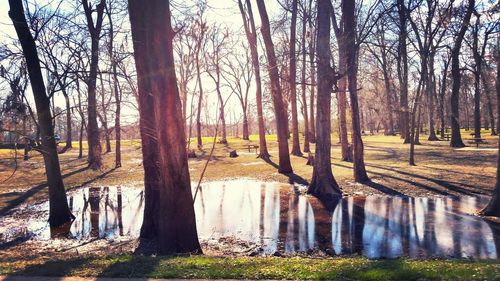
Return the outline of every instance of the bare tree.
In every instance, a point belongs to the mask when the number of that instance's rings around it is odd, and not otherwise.
[[[186,152],[186,142],[179,93],[177,87],[172,43],[174,35],[171,25],[170,1],[159,0],[146,2],[135,0],[129,0],[129,9],[138,78],[139,97],[144,101],[140,110],[153,109],[156,114],[154,118],[157,140],[158,163],[150,163],[157,166],[154,170],[159,173],[159,190],[156,198],[149,198],[157,202],[157,209],[150,210],[153,222],[157,223],[156,227],[157,233],[149,233],[158,239],[158,253],[163,254],[194,252],[201,253],[201,248],[198,240],[195,217]],[[143,155],[143,161],[148,162],[152,161],[147,155]],[[146,128],[150,128],[148,124],[142,123]],[[147,98],[150,94],[154,99]],[[143,113],[151,115],[150,111]],[[144,134],[147,130],[141,130]],[[165,59],[159,60],[160,56]]]
[[[87,0],[81,0],[86,18],[88,30],[91,38],[91,59],[88,80],[86,81],[88,90],[88,104],[87,109],[88,111],[87,134],[89,150],[88,156],[89,168],[96,170],[102,168],[102,150],[100,142],[100,135],[97,120],[97,110],[96,89],[99,55],[99,43],[103,21],[103,16],[105,5],[105,0],[101,0],[94,8]],[[92,14],[96,13],[95,22]]]
[[[250,0],[246,0],[247,13],[245,11],[243,5],[242,0],[238,0],[239,9],[242,16],[245,33],[249,44],[252,63],[255,75],[256,97],[257,113],[259,132],[259,155],[258,157],[263,159],[268,160],[270,156],[267,150],[267,144],[265,135],[265,131],[264,116],[262,104],[262,86],[258,51],[257,48],[257,37],[252,8],[251,7]]]
[[[52,118],[50,108],[50,102],[47,95],[41,71],[40,62],[35,42],[25,17],[22,0],[9,0],[10,9],[9,14],[12,21],[21,45],[26,64],[37,111],[38,123],[40,127],[41,141],[41,145],[40,150],[43,156],[49,189],[49,223],[51,227],[57,227],[72,221],[74,218],[69,208],[66,195],[59,164],[57,149],[52,124]]]
[[[274,106],[276,121],[277,131],[279,146],[279,167],[278,169],[279,173],[292,173],[293,171],[290,160],[288,145],[288,132],[287,120],[288,122],[286,108],[283,104],[283,97],[279,79],[279,72],[277,68],[277,62],[274,47],[272,40],[269,21],[264,1],[262,0],[257,0],[257,4],[262,24],[261,29],[262,34],[267,55],[269,76],[270,80],[271,92]]]
[[[331,200],[332,197],[337,197],[341,195],[340,188],[332,174],[331,157],[331,104],[330,102],[332,89],[338,78],[330,65],[331,58],[330,45],[330,15],[332,7],[329,0],[319,0],[317,7],[318,10],[317,17],[318,28],[316,49],[318,70],[317,69],[318,79],[316,132],[317,134],[315,156],[312,180],[307,192],[320,198]]]

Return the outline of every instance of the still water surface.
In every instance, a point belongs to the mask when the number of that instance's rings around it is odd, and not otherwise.
[[[295,194],[290,186],[277,183],[266,183],[247,180],[231,180],[204,184],[197,196],[195,207],[198,232],[201,241],[217,241],[230,238],[256,246],[256,253],[262,254],[306,252],[320,250],[332,254],[360,254],[370,258],[394,258],[398,256],[490,259],[498,258],[500,230],[482,219],[471,215],[485,205],[485,198],[463,197],[458,199],[446,198],[410,198],[383,196],[347,197],[329,205],[328,209],[314,197]],[[121,187],[87,187],[68,193],[69,205],[76,218],[69,230],[68,238],[85,240],[92,238],[114,239],[122,237],[136,238],[139,234],[144,204],[144,196],[141,188]],[[25,232],[35,233],[35,239],[52,239],[57,232],[50,230],[43,213],[30,218]],[[43,211],[48,209],[47,203],[37,206]]]

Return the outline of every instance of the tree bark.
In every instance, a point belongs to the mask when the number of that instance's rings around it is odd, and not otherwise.
[[[186,143],[179,92],[177,88],[172,44],[174,32],[171,26],[171,18],[169,1],[159,0],[145,2],[137,0],[129,0],[129,7],[130,19],[134,41],[135,58],[139,65],[146,63],[145,68],[138,67],[137,73],[141,73],[142,79],[147,79],[150,87],[155,116],[159,156],[157,166],[160,176],[160,185],[157,212],[152,216],[157,218],[158,253],[162,254],[185,253],[201,253],[201,248],[198,240],[186,150]],[[139,41],[145,38],[145,44]],[[144,161],[151,161],[144,156]],[[149,92],[141,91],[143,95]],[[151,111],[144,113],[151,115]],[[149,74],[146,78],[145,74]]]
[[[303,152],[310,153],[310,147],[309,140],[310,136],[309,127],[309,121],[307,101],[306,94],[306,72],[307,66],[306,57],[307,59],[306,50],[306,40],[307,18],[307,13],[305,7],[303,7],[302,24],[302,29],[301,48],[302,58],[301,81],[301,87],[302,109],[302,113],[304,120],[304,143]]]
[[[105,5],[105,0],[101,0],[100,2],[95,8],[97,15],[95,25],[92,14],[94,9],[89,4],[87,0],[82,0],[88,28],[91,39],[91,57],[89,74],[87,82],[88,88],[88,105],[87,109],[88,111],[87,134],[89,150],[88,159],[89,167],[94,170],[99,170],[102,166],[102,150],[100,142],[100,135],[97,120],[97,107],[96,92],[97,72],[99,57],[99,42],[103,18],[103,13]]]
[[[302,154],[300,147],[299,133],[298,128],[298,113],[297,108],[296,85],[296,34],[297,16],[297,12],[298,0],[292,0],[292,9],[291,26],[289,48],[289,59],[290,63],[289,67],[290,71],[289,75],[290,95],[291,106],[292,116],[292,147],[291,154],[297,156],[301,156]]]
[[[482,211],[482,215],[489,216],[493,216],[500,217],[500,136],[498,146],[499,150],[498,153],[497,166],[496,183],[495,188],[493,192],[492,197],[489,203]],[[495,56],[496,62],[496,96],[498,101],[500,101],[500,49],[497,48]],[[500,117],[500,102],[497,102],[497,113]]]
[[[316,39],[314,28],[313,26],[312,7],[313,0],[309,0],[309,28],[310,36],[309,49],[310,71],[310,84],[311,82],[310,91],[311,91],[310,96],[310,100],[309,104],[310,110],[309,114],[310,118],[310,142],[315,144],[316,140],[316,131],[315,110],[314,112],[315,104],[315,92],[316,82],[315,75],[316,77],[315,70],[315,37]]]
[[[248,11],[248,21],[243,7],[242,0],[238,0],[239,7],[243,20],[246,35],[249,43],[252,62],[255,74],[256,92],[256,100],[258,120],[259,134],[259,153],[258,157],[267,160],[270,156],[267,149],[267,144],[265,134],[265,127],[263,110],[262,103],[262,92],[261,77],[259,59],[257,47],[257,40],[256,31],[253,14],[250,2],[250,0],[246,0],[246,4]]]
[[[283,98],[282,91],[279,80],[279,75],[274,47],[272,40],[269,21],[264,1],[262,0],[257,0],[257,4],[261,19],[261,30],[267,55],[272,98],[276,117],[276,122],[279,147],[279,164],[278,173],[292,173],[293,171],[290,160],[288,145],[288,127],[287,123],[288,121],[286,109],[283,104]]]
[[[347,101],[346,97],[347,89],[347,71],[346,44],[344,25],[342,24],[339,26],[336,21],[335,11],[332,8],[331,17],[333,27],[338,44],[338,71],[341,75],[337,85],[337,91],[338,105],[337,103],[339,118],[339,137],[341,145],[341,160],[343,161],[352,162],[352,151],[348,140],[347,117]]]
[[[36,107],[39,127],[41,136],[41,148],[49,190],[49,223],[51,227],[59,227],[66,223],[71,222],[74,218],[69,208],[60,169],[56,143],[54,136],[54,130],[52,126],[52,118],[50,108],[50,101],[47,95],[43,79],[38,55],[34,38],[31,33],[25,17],[23,4],[22,0],[9,0],[9,4],[10,8],[9,15],[12,21],[18,37],[26,63]]]
[[[475,4],[475,0],[468,0],[468,5],[467,10],[465,15],[459,32],[456,36],[455,40],[454,45],[451,52],[451,60],[452,67],[451,71],[452,79],[452,91],[450,101],[451,99],[451,126],[452,132],[450,146],[456,148],[465,147],[461,137],[460,129],[459,110],[460,81],[461,80],[460,67],[459,56],[462,43],[464,37],[469,24],[472,12]]]
[[[332,173],[331,158],[331,95],[334,82],[334,74],[330,65],[330,58],[331,54],[330,47],[330,18],[331,4],[329,0],[319,0],[317,7],[317,18],[318,27],[316,48],[318,71],[317,111],[316,128],[317,138],[312,180],[307,193],[312,194],[322,199],[328,199],[341,196],[341,190]]]
[[[410,143],[410,138],[408,98],[408,65],[407,42],[407,14],[405,5],[403,0],[397,0],[397,4],[399,19],[399,25],[398,56],[397,65],[400,88],[400,128],[401,138],[404,139],[404,143]]]
[[[361,136],[360,116],[358,103],[357,84],[357,59],[358,47],[355,42],[356,34],[355,29],[356,25],[355,10],[355,5],[354,1],[348,0],[342,0],[342,15],[345,26],[344,30],[345,34],[347,69],[348,83],[348,87],[350,98],[352,125],[352,133],[354,176],[355,182],[365,182],[369,180],[365,167],[364,159],[363,142]]]
[[[66,142],[65,146],[62,150],[62,151],[66,151],[71,148],[72,148],[72,124],[71,111],[71,107],[69,97],[65,87],[61,84],[62,93],[65,99],[66,111]]]

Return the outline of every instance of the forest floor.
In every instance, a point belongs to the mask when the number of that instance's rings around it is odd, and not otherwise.
[[[416,146],[416,166],[408,165],[409,145],[403,144],[399,136],[390,136],[376,135],[363,137],[366,167],[371,182],[360,184],[353,181],[352,163],[340,161],[340,147],[335,136],[332,137],[332,170],[345,195],[367,195],[378,194],[418,196],[444,196],[489,195],[495,183],[498,137],[491,136],[486,132],[482,135],[489,142],[478,147],[467,147],[459,149],[450,148],[448,141],[426,141],[427,135],[421,135],[421,145]],[[228,138],[228,145],[216,144],[214,152],[201,182],[228,179],[245,178],[286,183],[295,183],[307,185],[312,175],[312,167],[307,165],[307,153],[300,157],[291,156],[294,173],[286,175],[277,173],[278,150],[275,136],[267,136],[269,151],[272,157],[270,163],[257,158],[254,150],[249,153],[246,144],[258,145],[258,136],[252,135],[248,141],[232,137]],[[78,144],[67,152],[59,155],[64,181],[68,191],[89,184],[104,186],[109,185],[142,185],[143,181],[142,157],[139,141],[124,140],[122,144],[122,167],[114,169],[115,152],[104,153],[104,169],[97,171],[87,169],[86,158],[78,159]],[[43,160],[39,153],[31,151],[31,159],[22,161],[22,151],[18,151],[16,160],[14,151],[3,149],[0,153],[0,216],[23,203],[36,202],[47,198],[46,181]],[[213,138],[203,138],[204,150],[196,150],[198,158],[188,160],[192,182],[197,182],[210,154]],[[238,158],[229,158],[230,150],[237,150]],[[469,132],[463,132],[463,139],[467,138]],[[310,151],[314,151],[313,143]],[[192,147],[196,146],[193,140]]]
[[[100,241],[91,241],[93,249],[107,249],[103,252],[91,250],[74,257],[58,250],[56,245],[50,245],[48,250],[36,249],[40,244],[23,242],[0,250],[0,275],[17,274],[23,275],[181,278],[317,279],[405,280],[458,279],[499,279],[500,266],[497,261],[431,260],[424,261],[405,258],[390,260],[370,260],[363,257],[288,257],[284,258],[266,257],[218,257],[214,256],[188,257],[154,257],[130,255],[137,246],[137,241],[115,242]],[[332,149],[333,174],[341,186],[345,195],[371,195],[375,194],[402,195],[417,197],[479,195],[489,195],[495,184],[498,138],[486,132],[482,135],[489,142],[479,147],[450,148],[447,141],[428,142],[426,134],[421,136],[422,145],[416,146],[416,167],[408,164],[409,145],[403,143],[399,136],[368,135],[364,137],[366,169],[372,181],[364,184],[353,183],[352,164],[340,161],[340,146],[336,143],[337,137],[332,135],[333,144]],[[258,145],[258,136],[252,135],[249,141],[229,137],[227,145],[217,144],[204,176],[202,182],[241,178],[287,183],[306,184],[311,179],[312,167],[307,165],[307,154],[302,157],[291,156],[294,173],[286,175],[277,174],[278,150],[275,136],[267,136],[271,162],[266,162],[256,157],[255,151],[248,152],[247,144]],[[128,186],[139,186],[143,184],[143,172],[140,142],[125,140],[122,144],[122,168],[114,168],[115,152],[104,154],[104,168],[98,172],[87,169],[86,158],[78,159],[78,144],[74,142],[74,148],[60,155],[61,168],[67,190],[73,190],[86,185],[107,186],[115,185]],[[32,151],[30,160],[22,161],[22,151],[15,152],[11,150],[0,150],[0,218],[27,204],[40,202],[47,199],[43,159],[40,154]],[[213,138],[204,138],[204,151],[196,150],[198,157],[188,161],[192,181],[197,182],[210,154]],[[236,150],[239,155],[236,159],[228,157],[231,150]],[[464,140],[469,136],[469,132],[463,132]],[[197,146],[194,140],[190,145]]]

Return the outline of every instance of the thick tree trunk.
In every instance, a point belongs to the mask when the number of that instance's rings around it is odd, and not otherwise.
[[[289,75],[290,95],[291,106],[292,116],[292,147],[291,154],[297,156],[301,156],[302,154],[300,147],[298,124],[297,98],[296,95],[296,34],[297,16],[297,12],[298,0],[292,0],[292,9],[291,26],[289,48],[289,56],[290,66],[289,64],[290,71]]]
[[[460,131],[459,108],[460,82],[461,79],[459,58],[462,42],[470,21],[471,15],[475,4],[475,0],[468,0],[468,5],[467,10],[465,15],[459,32],[456,36],[455,40],[454,45],[451,52],[451,62],[452,70],[451,68],[452,82],[452,91],[450,100],[451,102],[451,126],[452,132],[450,146],[458,148],[465,146],[462,140]]]
[[[103,18],[103,13],[105,4],[105,0],[101,0],[99,4],[96,5],[95,10],[97,14],[95,25],[94,24],[93,13],[94,7],[89,6],[88,0],[82,0],[87,21],[89,32],[91,39],[91,55],[89,75],[87,80],[88,90],[88,105],[87,109],[88,111],[87,134],[89,150],[88,159],[89,167],[94,170],[100,169],[102,166],[102,148],[100,142],[100,135],[97,120],[97,107],[96,92],[97,72],[99,57],[99,42]]]
[[[50,101],[46,92],[35,42],[25,18],[23,4],[22,0],[9,0],[9,4],[10,8],[9,15],[12,20],[15,29],[20,42],[25,59],[36,107],[39,127],[41,136],[41,150],[44,161],[49,191],[49,223],[51,227],[58,227],[66,223],[71,222],[74,218],[69,208],[61,173],[60,168],[56,144],[54,136],[54,130],[52,126],[52,118],[50,108]]]
[[[346,0],[342,0],[342,13],[343,21],[345,25],[344,30],[345,34],[348,86],[350,98],[352,125],[353,162],[354,176],[355,182],[365,182],[369,180],[365,167],[364,159],[363,142],[361,136],[360,116],[358,103],[357,74],[357,56],[358,48],[355,41],[356,36],[355,29],[356,24],[355,11],[355,5],[354,1]]]
[[[317,138],[312,180],[307,193],[312,194],[322,199],[331,199],[342,195],[341,190],[332,173],[331,158],[331,94],[334,81],[334,74],[330,65],[330,58],[331,54],[330,47],[330,19],[331,3],[327,0],[319,0],[317,7],[318,27],[316,48],[318,71],[317,111],[316,128]]]
[[[242,133],[242,139],[245,140],[249,140],[249,124],[247,115],[246,110],[246,108],[244,108],[243,112],[243,116]]]
[[[259,134],[259,147],[260,151],[258,157],[267,160],[270,156],[267,149],[267,144],[265,134],[265,127],[263,110],[262,103],[262,92],[261,77],[259,59],[257,48],[257,42],[256,31],[253,14],[251,6],[250,0],[246,0],[246,3],[248,11],[248,22],[247,20],[245,12],[243,8],[242,0],[238,0],[240,11],[243,19],[246,36],[249,43],[252,62],[255,74],[256,92],[256,99],[258,120]]]
[[[158,253],[163,254],[184,253],[188,252],[201,253],[201,248],[198,241],[194,209],[187,160],[185,135],[181,109],[181,103],[176,82],[172,42],[174,34],[171,25],[171,18],[169,1],[159,0],[146,2],[135,0],[129,0],[129,6],[130,18],[134,43],[136,63],[143,60],[147,63],[145,69],[138,66],[138,74],[145,78],[144,74],[148,74],[149,85],[154,102],[156,129],[159,156],[158,167],[160,175],[160,185],[158,201],[158,211],[152,215],[158,219]],[[144,45],[139,41],[146,38]],[[160,56],[165,59],[159,60]]]
[[[276,117],[276,122],[279,147],[279,173],[292,173],[293,171],[290,161],[288,146],[288,121],[286,109],[283,104],[282,90],[279,81],[279,75],[274,47],[272,40],[270,26],[265,4],[263,0],[257,0],[257,4],[261,19],[262,27],[261,25],[261,30],[267,55],[272,98]]]

